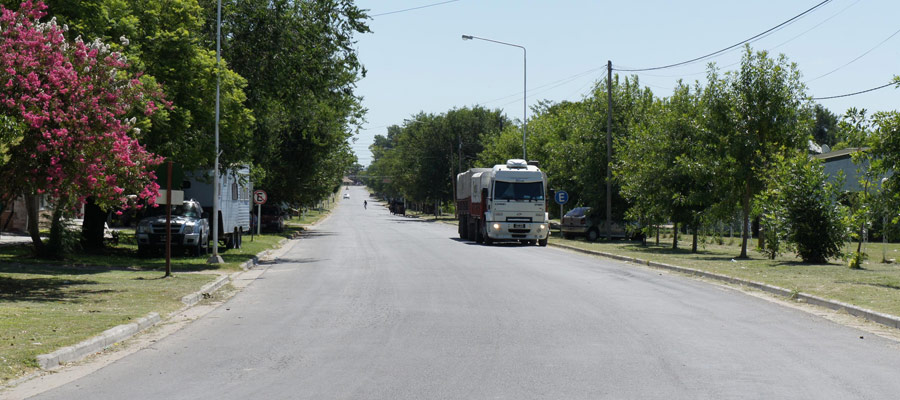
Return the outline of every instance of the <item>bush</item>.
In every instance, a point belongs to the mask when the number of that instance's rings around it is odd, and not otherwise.
[[[797,255],[805,262],[814,263],[825,263],[828,259],[841,257],[843,244],[848,240],[848,231],[845,218],[846,210],[838,201],[839,192],[836,186],[826,182],[821,163],[817,160],[811,160],[803,154],[793,159],[780,160],[777,171],[773,176],[762,219],[766,227],[765,234],[768,254],[780,252],[782,241],[795,250]]]

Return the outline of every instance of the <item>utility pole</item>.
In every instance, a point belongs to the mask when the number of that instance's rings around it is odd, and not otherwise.
[[[218,234],[219,226],[218,219],[220,192],[219,159],[219,134],[220,112],[220,95],[221,33],[221,0],[217,1],[216,56],[216,76],[217,80],[216,91],[215,114],[215,148],[214,177],[212,228],[212,254],[206,262],[210,264],[220,264],[224,262],[218,252]]]
[[[607,240],[612,240],[611,219],[612,214],[611,185],[611,168],[612,164],[611,160],[612,154],[611,124],[612,108],[611,86],[612,68],[611,60],[608,60],[608,74],[607,85],[608,101],[607,124],[607,134],[606,138],[607,156],[606,193],[606,226]]]

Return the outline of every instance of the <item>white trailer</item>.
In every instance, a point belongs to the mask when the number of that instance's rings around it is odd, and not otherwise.
[[[244,167],[235,171],[230,171],[220,176],[220,195],[218,207],[218,238],[229,248],[241,248],[243,233],[250,233],[251,194],[253,190],[248,167]],[[212,218],[214,190],[214,171],[210,170],[185,172],[185,180],[183,184],[184,198],[198,201],[203,208],[205,214],[209,216],[209,227],[213,226]]]

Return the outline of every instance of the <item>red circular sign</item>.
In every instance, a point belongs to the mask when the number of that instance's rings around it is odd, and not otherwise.
[[[263,190],[255,190],[253,193],[253,203],[256,204],[265,204],[267,200],[267,193]]]

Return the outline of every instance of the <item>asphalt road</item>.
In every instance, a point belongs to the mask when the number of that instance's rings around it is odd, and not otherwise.
[[[363,210],[364,189],[353,188],[334,214],[241,293],[201,319],[158,342],[72,383],[41,394],[38,399],[675,399],[887,399],[900,397],[900,346],[896,343],[740,292],[685,277],[548,248],[507,245],[488,247],[457,240],[455,226],[391,216],[383,206],[372,202]]]

